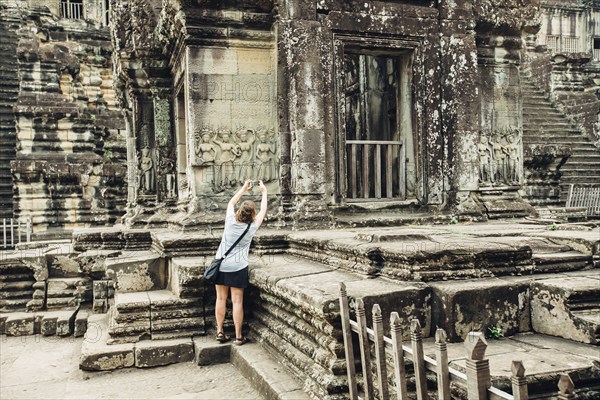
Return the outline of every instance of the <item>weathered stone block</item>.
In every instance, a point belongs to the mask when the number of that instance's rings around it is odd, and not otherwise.
[[[41,329],[41,334],[44,336],[51,336],[56,335],[57,325],[58,316],[54,315],[45,315],[42,320]]]
[[[204,336],[195,336],[193,339],[194,350],[195,354],[195,363],[198,365],[209,365],[230,362],[231,348],[231,344],[222,344],[215,341],[212,337]]]
[[[79,337],[84,336],[87,330],[87,324],[89,315],[87,311],[82,311],[80,310],[77,314],[74,325],[74,335],[75,337]]]
[[[206,257],[189,257],[187,258],[173,258],[170,263],[169,270],[169,279],[168,288],[178,297],[183,298],[196,297],[202,286],[203,272],[204,266],[206,261]]]
[[[470,331],[478,331],[487,332],[488,328],[493,327],[500,328],[505,335],[510,335],[520,332],[525,332],[531,329],[529,321],[529,280],[525,278],[513,278],[495,279],[491,278],[487,280],[468,280],[457,282],[440,282],[430,283],[432,291],[432,325],[445,329],[449,340],[454,342],[463,341]]]
[[[34,314],[30,313],[14,313],[8,315],[5,324],[5,334],[14,336],[34,335]]]
[[[134,366],[134,343],[107,345],[108,333],[106,318],[105,314],[90,316],[88,320],[88,328],[82,346],[79,365],[81,370],[104,371],[130,367]]]
[[[183,362],[188,362],[194,360],[194,346],[190,337],[186,339],[160,340],[154,341],[143,341],[135,344],[135,367],[151,367]]]
[[[73,333],[76,314],[78,312],[75,310],[71,310],[67,311],[64,311],[60,313],[58,317],[57,322],[56,334],[60,336],[68,336]]]
[[[166,271],[164,259],[154,253],[148,252],[124,252],[123,256],[116,259],[106,259],[106,276],[115,281],[116,289],[122,292],[137,292],[162,289],[166,287]]]
[[[531,318],[533,330],[540,333],[561,337],[585,343],[598,344],[600,341],[597,334],[600,329],[600,310],[595,305],[600,297],[600,285],[598,279],[582,277],[563,277],[538,281],[531,283]]]

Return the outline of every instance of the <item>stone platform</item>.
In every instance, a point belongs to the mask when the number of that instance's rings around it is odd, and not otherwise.
[[[593,223],[553,225],[523,220],[518,222],[497,221],[493,223],[396,227],[301,231],[261,230],[255,238],[250,261],[250,286],[246,293],[246,318],[253,338],[301,381],[303,390],[318,398],[344,398],[347,392],[338,303],[339,282],[346,282],[351,308],[359,297],[365,302],[368,320],[373,303],[379,304],[385,316],[395,310],[401,315],[405,340],[411,318],[420,319],[424,337],[431,336],[435,327],[444,327],[451,342],[461,342],[470,330],[486,332],[491,328],[502,330],[505,336],[537,332],[557,335],[584,343],[598,343],[598,316],[600,248],[600,229]],[[202,274],[205,265],[214,255],[220,232],[194,233],[151,231],[151,246],[136,254],[127,249],[126,242],[111,239],[125,237],[134,242],[137,233],[147,238],[147,232],[114,232],[105,235],[95,229],[94,236],[108,241],[106,245],[99,243],[104,258],[92,268],[95,300],[97,284],[103,287],[104,304],[111,304],[109,330],[102,352],[125,346],[128,356],[120,357],[127,366],[136,366],[136,352],[155,342],[159,347],[168,342],[157,339],[182,338],[184,348],[194,347],[192,355],[198,363],[213,359],[211,349],[198,353],[196,335],[213,332],[214,294],[203,285]],[[123,278],[138,271],[124,264],[132,260],[160,260],[160,280],[148,275],[153,283],[144,291],[130,292],[136,286],[120,287],[118,272],[112,278],[103,272],[120,270]],[[177,326],[179,319],[194,326]],[[115,285],[114,299],[109,288],[111,281]],[[229,315],[226,319],[226,329],[232,329]],[[152,347],[157,360],[164,356]],[[75,239],[74,248],[83,247]],[[386,335],[388,318],[384,316]]]

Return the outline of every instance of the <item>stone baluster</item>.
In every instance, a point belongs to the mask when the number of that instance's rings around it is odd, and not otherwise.
[[[427,385],[425,368],[424,355],[422,336],[422,331],[420,323],[416,318],[411,321],[411,342],[413,353],[413,359],[416,382],[416,391],[418,400],[424,400],[428,398],[427,393]]]
[[[438,397],[441,400],[450,400],[450,391],[449,372],[447,348],[446,340],[447,338],[446,332],[442,329],[437,329],[435,335],[435,351],[437,366]]]
[[[511,379],[513,396],[515,400],[528,400],[528,394],[527,379],[525,376],[525,369],[522,362],[519,360],[517,361],[513,361],[511,366],[512,374]]]
[[[357,388],[352,338],[350,321],[349,307],[345,283],[341,282],[340,285],[340,310],[345,351],[348,381],[350,399],[354,400],[358,399],[358,392]]]
[[[372,309],[373,325],[375,346],[376,362],[378,377],[378,383],[380,391],[379,397],[383,399],[389,399],[389,392],[387,374],[387,370],[383,329],[383,322],[381,310],[378,304],[375,304]]]
[[[561,374],[561,376],[558,385],[559,390],[558,395],[558,400],[566,400],[575,399],[576,397],[574,392],[575,388],[574,384],[572,380],[568,374]]]
[[[465,341],[465,346],[467,350],[466,369],[468,398],[471,400],[487,400],[487,393],[488,389],[491,385],[491,381],[489,365],[489,360],[484,359],[487,346],[486,340],[481,332],[470,332]]]
[[[397,394],[397,399],[401,400],[408,399],[408,398],[405,367],[403,353],[402,345],[401,322],[400,318],[397,312],[392,312],[390,318],[391,335],[393,351],[393,356],[394,370]]]
[[[363,299],[357,299],[356,308],[356,315],[358,326],[359,341],[361,358],[362,371],[364,383],[364,396],[365,400],[370,400],[374,398],[373,384],[373,380],[371,368],[370,348],[367,330],[366,314],[365,311]]]

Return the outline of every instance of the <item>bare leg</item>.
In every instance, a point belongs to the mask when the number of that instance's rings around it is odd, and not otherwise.
[[[215,314],[217,326],[217,333],[223,332],[223,324],[225,316],[226,310],[226,303],[228,295],[229,290],[229,286],[219,285],[215,285],[217,298],[216,297]]]
[[[233,307],[233,317],[235,328],[236,335],[236,339],[242,338],[243,312],[243,295],[244,289],[240,288],[231,287],[231,291]]]

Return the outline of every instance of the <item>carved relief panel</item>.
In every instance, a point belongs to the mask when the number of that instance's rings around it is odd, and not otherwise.
[[[278,152],[277,139],[274,129],[259,128],[255,129],[240,127],[233,132],[225,128],[212,128],[206,127],[195,133],[195,165],[204,171],[203,176],[207,177],[210,185],[215,193],[243,184],[246,179],[262,180],[265,184],[277,181],[278,173],[277,156]]]
[[[479,157],[479,181],[481,186],[492,186],[519,185],[521,181],[521,175],[520,144],[518,140],[521,136],[517,128],[510,128],[500,129],[490,133],[481,132],[480,137],[480,141],[477,148]]]
[[[273,48],[265,43],[266,48],[246,48],[242,46],[224,49],[208,48],[189,48],[188,59],[190,98],[188,103],[190,119],[188,128],[191,153],[194,189],[197,194],[220,193],[240,185],[247,179],[263,180],[266,184],[270,183],[272,191],[278,191],[278,139],[276,132],[275,54]]]

